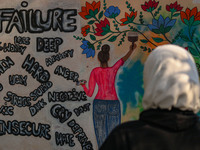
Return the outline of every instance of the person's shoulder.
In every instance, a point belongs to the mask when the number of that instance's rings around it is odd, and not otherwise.
[[[114,128],[110,134],[109,135],[105,142],[102,146],[100,150],[104,150],[117,149],[115,150],[127,149],[127,145],[130,145],[129,141],[133,141],[137,140],[138,137],[141,133],[143,128],[146,124],[143,122],[138,120],[136,121],[131,121],[125,122],[121,124]]]
[[[137,130],[137,129],[145,126],[147,124],[143,122],[138,120],[134,120],[136,121],[131,121],[125,122],[117,126],[113,131],[115,132],[122,131],[122,132],[127,131],[127,132],[131,130]]]
[[[199,122],[197,122],[195,127],[197,131],[198,130],[200,134],[200,120],[197,121]]]
[[[92,72],[96,72],[101,70],[101,67],[96,67],[92,69]]]
[[[121,58],[115,62],[113,66],[115,66],[117,64],[122,63],[123,65],[124,62],[122,58]]]

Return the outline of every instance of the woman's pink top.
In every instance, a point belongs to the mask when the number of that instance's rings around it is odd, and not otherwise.
[[[115,63],[112,67],[102,68],[103,67],[98,67],[93,69],[90,75],[89,83],[88,84],[89,88],[88,88],[84,85],[82,85],[87,96],[91,97],[93,94],[96,84],[97,82],[98,88],[98,92],[95,98],[95,99],[106,100],[118,100],[117,94],[115,88],[115,81],[116,75],[118,70],[124,63],[123,59],[121,59]]]

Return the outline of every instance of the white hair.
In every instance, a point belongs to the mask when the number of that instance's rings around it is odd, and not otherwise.
[[[144,110],[146,110],[151,108],[155,109],[156,108],[172,110],[172,107],[177,108],[181,110],[190,110],[196,112],[198,112],[200,108],[199,93],[199,78],[195,63],[193,58],[189,52],[185,49],[181,47],[174,45],[169,44],[167,45],[158,46],[149,56],[146,61],[144,65],[144,74],[143,72],[144,86],[143,106]]]

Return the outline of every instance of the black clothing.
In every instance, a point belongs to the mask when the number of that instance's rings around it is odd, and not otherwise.
[[[120,125],[114,129],[103,144],[100,150],[200,150],[200,124],[197,115],[190,111],[181,111],[177,109],[173,109],[170,111],[166,110],[154,109],[143,111],[140,115],[140,119],[137,121],[131,121]]]

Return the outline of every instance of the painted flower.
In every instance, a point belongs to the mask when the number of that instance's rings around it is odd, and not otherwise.
[[[171,29],[174,25],[176,21],[176,19],[171,19],[168,17],[164,19],[162,15],[161,14],[158,20],[154,19],[152,20],[152,24],[149,24],[148,27],[151,31],[157,34],[164,34],[170,31]]]
[[[82,54],[86,54],[87,59],[88,58],[92,56],[93,58],[95,54],[95,49],[93,45],[88,41],[87,40],[83,40],[82,43],[84,43],[80,46],[83,50]]]
[[[94,34],[98,36],[103,36],[110,32],[110,24],[107,18],[105,18],[103,22],[103,20],[101,21],[99,22],[101,23],[95,23],[95,24],[97,28],[94,30],[98,31]]]
[[[200,12],[198,12],[197,7],[194,7],[191,11],[188,7],[185,12],[183,11],[180,12],[182,22],[185,24],[189,26],[193,26],[198,25],[200,24]]]
[[[144,11],[151,12],[155,9],[156,9],[159,3],[159,2],[154,1],[156,0],[151,1],[153,0],[149,0],[149,2],[145,2],[145,4],[143,5],[141,5],[141,7]]]
[[[87,35],[90,31],[90,27],[91,26],[88,25],[84,26],[81,30],[81,32],[84,37],[87,36]]]
[[[171,3],[170,5],[166,5],[166,10],[173,13],[179,11],[180,11],[184,8],[183,7],[179,7],[181,6],[177,4],[177,0],[174,4]]]
[[[92,4],[91,4],[87,2],[86,3],[86,7],[83,6],[81,9],[82,9],[81,13],[80,11],[79,14],[82,18],[86,19],[86,20],[91,18],[94,17],[95,17],[95,15],[99,12],[100,8],[100,1],[98,2],[93,1]]]
[[[118,7],[111,6],[107,9],[106,10],[104,14],[105,16],[109,18],[113,18],[117,17],[120,13],[120,11]]]
[[[127,13],[125,13],[125,18],[120,19],[121,23],[122,21],[121,26],[126,25],[133,22],[133,21],[136,17],[137,15],[137,11],[135,12],[132,11],[130,15]]]

